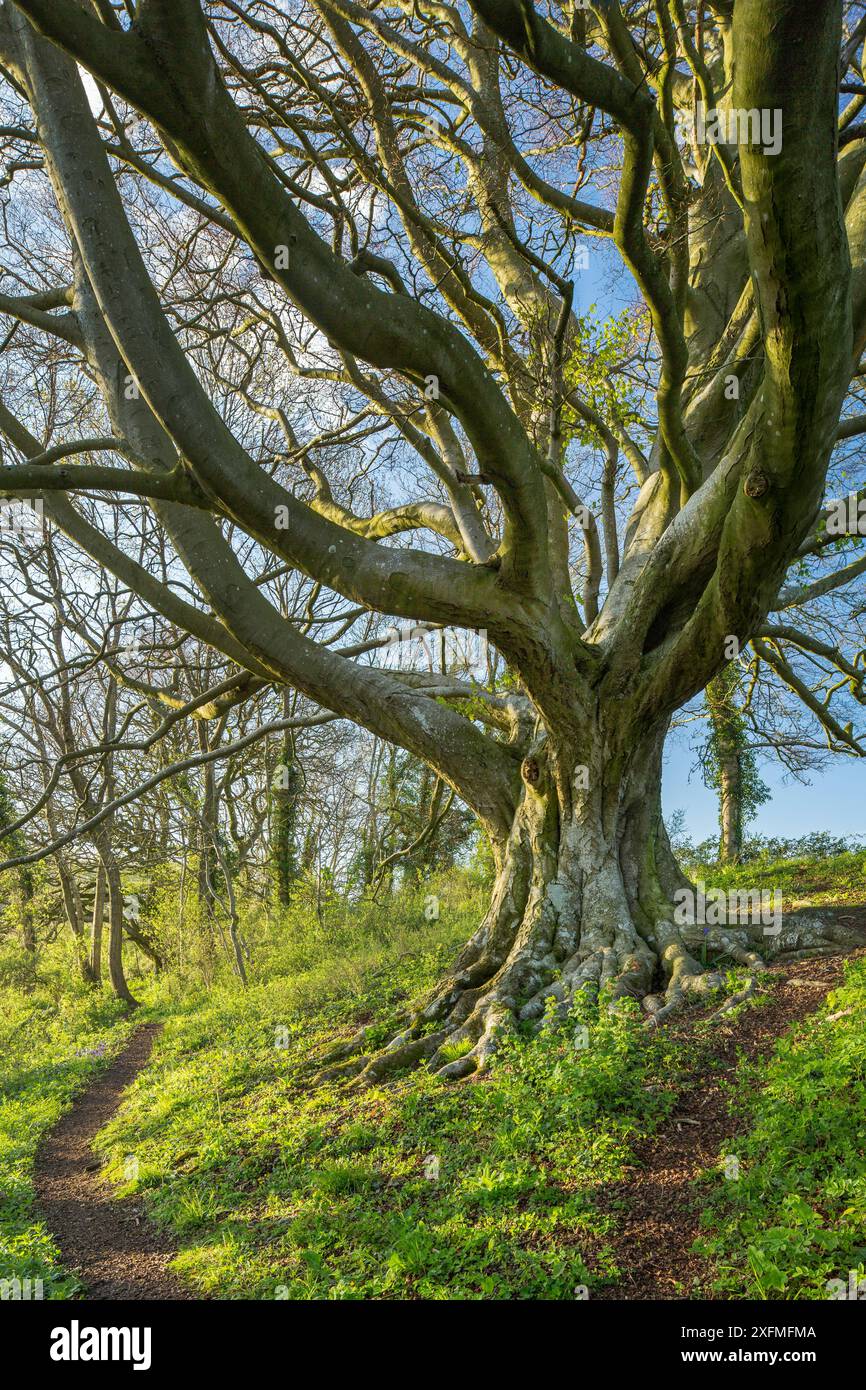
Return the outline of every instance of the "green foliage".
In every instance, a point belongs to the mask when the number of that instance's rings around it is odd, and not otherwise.
[[[771,798],[771,792],[759,774],[757,756],[749,741],[749,728],[742,707],[741,683],[743,673],[737,663],[731,663],[720,672],[707,687],[705,698],[709,719],[708,734],[700,755],[705,785],[720,794],[719,813],[720,831],[722,824],[723,767],[733,759],[736,764],[736,818],[738,823],[737,838],[741,839],[746,825],[755,817],[759,808]]]
[[[25,864],[0,875],[0,938],[20,930],[23,938],[31,947],[35,944],[34,921],[35,899],[42,875],[31,865]],[[13,824],[17,817],[14,800],[10,793],[5,774],[0,767],[0,828]],[[28,847],[23,832],[19,830],[0,838],[0,858],[10,858],[26,853]],[[22,987],[29,987],[29,982],[22,981]]]
[[[866,894],[866,849],[849,847],[820,858],[810,851],[811,844],[837,851],[840,842],[831,837],[817,836],[795,841],[748,841],[742,863],[735,865],[719,865],[714,858],[715,842],[706,842],[695,847],[676,844],[677,855],[685,870],[693,880],[700,879],[722,889],[745,888],[770,891],[780,888],[786,908],[797,907],[862,903]],[[777,848],[796,851],[790,856],[778,857],[772,852]]]
[[[577,318],[579,332],[573,352],[564,367],[563,382],[566,392],[577,388],[582,398],[605,420],[616,416],[625,426],[638,418],[637,401],[627,375],[615,369],[634,348],[636,328],[634,311],[630,309],[602,318],[593,306]],[[566,438],[576,440],[586,447],[599,447],[597,432],[571,409],[566,409],[564,421]]]
[[[68,1298],[78,1286],[75,1278],[61,1269],[53,1240],[35,1208],[32,1178],[33,1157],[41,1137],[54,1124],[75,1095],[121,1046],[132,1024],[114,997],[89,990],[59,974],[45,976],[24,996],[15,982],[12,952],[0,953],[0,978],[13,981],[0,987],[0,1278],[43,1279],[45,1298]]]
[[[716,1173],[711,1181],[711,1200],[703,1218],[707,1233],[700,1246],[719,1265],[718,1289],[729,1296],[807,1300],[828,1298],[827,1281],[840,1278],[847,1285],[850,1270],[859,1281],[866,1273],[866,1053],[866,961],[861,959],[849,965],[845,985],[830,996],[821,1012],[781,1040],[771,1061],[741,1071],[743,1089],[731,1096],[744,1130],[735,1150],[740,1161],[740,1179],[729,1182]]]
[[[129,1152],[139,1159],[138,1183],[155,1218],[173,1227],[184,1246],[177,1265],[200,1289],[225,1297],[490,1299],[511,1298],[568,1299],[612,1270],[604,1238],[610,1219],[595,1208],[592,1198],[624,1173],[634,1139],[660,1121],[670,1104],[668,1047],[660,1037],[648,1042],[635,1005],[613,1014],[580,1012],[564,1030],[548,1027],[534,1043],[521,1035],[507,1038],[486,1080],[450,1087],[424,1073],[355,1096],[334,1085],[309,1089],[309,1060],[363,1024],[372,1028],[371,1046],[386,1039],[397,1023],[399,1006],[432,986],[466,932],[466,921],[450,926],[447,902],[439,922],[399,923],[408,905],[401,897],[390,905],[391,934],[370,955],[363,945],[328,965],[311,957],[306,975],[295,967],[244,994],[229,986],[215,990],[195,1008],[170,1018],[152,1061],[100,1142],[118,1182]],[[575,1046],[574,1030],[581,1023],[589,1028],[589,1046]],[[294,946],[282,960],[300,960]]]
[[[661,1030],[648,1036],[636,1004],[622,1002],[614,1013],[581,999],[565,1027],[548,1020],[536,1039],[518,1029],[504,1037],[488,1074],[471,1082],[449,1086],[421,1071],[356,1095],[337,1085],[309,1086],[317,1060],[363,1025],[372,1051],[399,1028],[403,1010],[436,983],[476,924],[484,904],[483,863],[471,871],[453,871],[378,903],[331,898],[319,908],[298,902],[279,914],[263,903],[242,905],[243,930],[253,947],[252,987],[245,992],[218,956],[206,990],[196,962],[180,955],[160,978],[148,973],[135,984],[150,1016],[166,1021],[150,1062],[97,1142],[119,1194],[141,1193],[153,1219],[170,1228],[180,1252],[175,1266],[197,1290],[225,1298],[376,1299],[572,1299],[580,1285],[595,1289],[617,1274],[611,1242],[617,1213],[597,1200],[629,1171],[636,1142],[660,1125],[676,1100],[681,1043]],[[703,1179],[700,1197],[708,1210],[704,1238],[724,1293],[821,1298],[827,1279],[862,1270],[866,1190],[863,1026],[866,1021],[866,963],[858,962],[828,1008],[834,1021],[815,1021],[780,1043],[773,1062],[741,1071],[731,1097],[742,1115],[741,1180],[731,1183],[715,1171]],[[39,1139],[135,1025],[109,997],[71,981],[69,945],[42,948],[25,996],[16,977],[23,953],[17,944],[0,953],[0,1044],[0,1277],[44,1278],[46,1297],[68,1296],[76,1289],[33,1206],[31,1167]],[[866,851],[820,861],[765,862],[713,874],[715,880],[833,895],[855,877],[863,889]],[[177,887],[168,869],[149,885],[148,924],[165,948],[177,939]],[[438,899],[438,918],[424,911],[432,894]]]
[[[359,846],[349,870],[349,889],[353,894],[397,883],[421,885],[431,874],[444,872],[463,861],[477,834],[477,819],[465,806],[453,802],[448,810],[447,792],[427,765],[417,758],[399,750],[390,750],[385,776],[379,784],[378,799],[359,838]],[[466,701],[465,712],[471,715],[471,701]]]
[[[797,858],[808,862],[815,866],[815,861],[820,861],[847,854],[858,854],[863,852],[863,838],[856,836],[839,836],[823,831],[790,838],[766,837],[753,837],[746,843],[746,857],[749,861]]]

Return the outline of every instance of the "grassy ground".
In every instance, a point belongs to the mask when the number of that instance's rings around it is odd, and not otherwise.
[[[845,986],[831,994],[818,1014],[780,1039],[771,1061],[742,1067],[729,1100],[743,1132],[737,1148],[740,1175],[734,1182],[709,1173],[699,1189],[706,1235],[699,1247],[717,1269],[714,1287],[721,1297],[806,1300],[828,1298],[830,1280],[847,1282],[851,1269],[862,1280],[866,1271],[866,964],[862,958],[849,964]],[[691,867],[693,875],[721,888],[781,889],[786,908],[857,905],[866,902],[866,850],[853,850],[818,858],[803,854],[784,859],[757,858],[746,865],[724,869],[709,865]]]
[[[310,1014],[293,1015],[280,987],[264,989],[169,1024],[155,1063],[103,1137],[105,1151],[117,1172],[132,1151],[140,1161],[138,1184],[150,1193],[154,1214],[177,1230],[186,1247],[178,1265],[202,1288],[226,1297],[355,1298],[570,1298],[588,1280],[581,1245],[603,1241],[605,1222],[592,1207],[593,1191],[622,1174],[632,1136],[661,1118],[669,1095],[649,1085],[660,1072],[664,1043],[644,1047],[636,1018],[588,1022],[589,1037],[552,1034],[534,1048],[518,1041],[501,1057],[487,1083],[453,1088],[417,1075],[395,1086],[354,1096],[329,1088],[311,1093],[303,1088],[303,1067],[312,1046],[372,1013],[390,1026],[388,1002],[427,986],[444,963],[444,953],[434,949],[389,969],[366,996],[344,996]],[[274,1046],[275,1033],[288,1028],[289,1047]]]
[[[866,1272],[866,959],[851,962],[844,987],[834,991],[818,1014],[780,1040],[770,1062],[742,1069],[730,1099],[742,1127],[736,1151],[740,1172],[735,1182],[709,1175],[703,1195],[706,1236],[700,1247],[717,1267],[716,1289],[725,1297],[778,1298],[803,1300],[828,1298],[832,1279],[847,1285],[850,1271],[861,1281]]]
[[[427,990],[477,922],[481,896],[464,885],[442,887],[440,919],[427,921],[422,898],[406,899],[331,929],[295,923],[290,939],[265,937],[253,949],[260,981],[246,992],[219,978],[206,993],[171,973],[159,983],[134,982],[147,1007],[137,1015],[166,1023],[151,1060],[99,1142],[119,1194],[143,1191],[153,1218],[173,1229],[180,1252],[176,1267],[197,1289],[222,1298],[572,1299],[616,1275],[608,1243],[615,1215],[597,1210],[593,1197],[626,1174],[636,1140],[663,1124],[677,1094],[678,1046],[661,1031],[649,1039],[636,1010],[574,1018],[569,1030],[508,1043],[485,1081],[448,1087],[420,1074],[360,1095],[306,1086],[308,1058],[364,1022],[374,1024],[385,1041],[403,1003]],[[858,964],[821,1019],[781,1043],[775,1060],[741,1079],[731,1097],[742,1111],[741,1180],[735,1184],[708,1177],[698,1194],[707,1205],[705,1242],[724,1297],[821,1297],[825,1280],[862,1266],[866,1184],[863,1026],[866,1018],[866,966]],[[118,1050],[132,1025],[106,997],[62,986],[48,963],[22,994],[17,980],[0,993],[3,1076],[0,1085],[0,1277],[42,1276],[47,1297],[68,1297],[74,1288],[33,1208],[30,1172],[38,1139],[105,1058]],[[862,853],[806,865],[790,860],[724,877],[707,868],[707,884],[780,887],[801,901],[857,901],[866,857]]]
[[[76,1280],[61,1269],[54,1243],[33,1207],[32,1160],[40,1138],[56,1121],[78,1091],[121,1046],[132,1025],[111,995],[70,987],[57,977],[47,978],[23,996],[17,987],[0,989],[0,1279],[42,1279],[45,1297],[68,1298],[77,1286]]]
[[[198,1288],[224,1298],[575,1298],[591,1280],[584,1264],[584,1247],[593,1249],[595,1268],[603,1270],[606,1218],[593,1209],[592,1194],[624,1172],[633,1138],[661,1120],[672,1099],[661,1078],[671,1070],[664,1038],[646,1045],[636,1008],[618,1018],[575,1020],[570,1032],[549,1034],[534,1046],[518,1039],[503,1053],[488,1082],[453,1088],[416,1075],[386,1089],[350,1096],[335,1088],[307,1089],[309,1056],[362,1022],[375,1023],[384,1042],[396,1025],[400,1005],[429,988],[477,921],[478,900],[449,901],[445,892],[438,922],[425,921],[419,900],[390,911],[387,940],[367,934],[335,951],[313,937],[271,955],[269,980],[244,992],[219,983],[205,996],[182,1000],[169,980],[151,997],[145,1015],[165,1020],[152,1060],[101,1137],[102,1150],[120,1194],[143,1190],[153,1217],[174,1229],[182,1251],[176,1267]],[[50,1241],[32,1211],[28,1174],[36,1141],[99,1059],[78,1058],[85,1020],[70,1013],[68,1033],[52,1041],[39,1030],[21,1039],[17,1066],[0,1109],[2,1132],[14,1131],[22,1104],[28,1104],[28,1141],[17,1151],[17,1218],[10,1228],[20,1256],[18,1272],[49,1274],[45,1296],[67,1296],[71,1285],[57,1278]],[[127,1030],[108,1011],[85,1043],[115,1052]]]
[[[859,904],[866,902],[866,850],[850,850],[818,859],[806,854],[784,859],[759,857],[743,865],[726,867],[699,863],[688,866],[692,879],[702,878],[708,886],[729,889],[741,887],[759,891],[781,889],[785,910],[832,905]]]

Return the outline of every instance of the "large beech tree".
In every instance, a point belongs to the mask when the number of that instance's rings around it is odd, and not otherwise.
[[[672,894],[682,882],[660,818],[661,757],[668,722],[783,605],[790,565],[815,562],[804,583],[823,583],[822,510],[828,468],[866,337],[866,141],[856,119],[864,96],[841,94],[866,26],[851,27],[842,0],[597,0],[589,6],[514,0],[305,0],[5,0],[0,9],[0,55],[21,119],[7,130],[23,167],[44,166],[70,250],[71,283],[1,297],[0,308],[84,363],[109,421],[100,439],[37,439],[22,407],[3,406],[0,425],[20,457],[0,474],[4,495],[42,495],[48,519],[154,609],[237,664],[236,699],[265,683],[287,686],[421,758],[477,813],[493,844],[497,874],[489,911],[445,980],[387,1050],[367,1057],[362,1033],[343,1048],[339,1066],[370,1080],[415,1060],[457,1077],[481,1067],[510,1018],[541,1018],[550,995],[564,1011],[578,989],[641,998],[655,1016],[720,985],[672,914]],[[414,624],[483,630],[510,672],[499,688],[382,667],[313,639],[271,601],[266,574],[287,565],[364,612]],[[287,370],[364,402],[358,419],[379,418],[415,463],[394,476],[407,495],[370,516],[339,500],[325,470],[294,433]],[[576,237],[617,254],[636,288],[648,328],[630,361],[653,385],[641,429],[624,393],[600,388],[574,301]],[[213,311],[237,309],[227,340],[254,330],[246,379],[203,366],[191,307],[162,280],[139,221],[139,186],[148,183],[211,251]],[[189,576],[187,588],[160,580],[81,511],[75,493],[144,498]],[[781,147],[700,143],[677,128],[699,101],[708,111],[766,113],[781,121]],[[572,480],[575,453],[588,436],[597,440],[599,521]],[[708,943],[754,964],[754,936],[738,928],[716,930]],[[283,431],[283,458],[258,446],[251,415]],[[282,355],[282,371],[270,383],[254,373],[265,340]],[[763,944],[786,949],[815,942],[798,926]],[[239,557],[237,537],[254,540],[261,573]],[[228,289],[215,272],[233,256],[240,269]],[[831,582],[863,572],[854,559]]]

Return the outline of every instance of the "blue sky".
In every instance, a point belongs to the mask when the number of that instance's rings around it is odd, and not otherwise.
[[[825,769],[809,772],[807,785],[789,778],[775,760],[761,765],[761,776],[772,791],[772,799],[760,808],[748,830],[767,836],[797,836],[815,831],[827,831],[841,835],[866,835],[866,766],[855,758],[835,757]],[[687,727],[671,734],[667,742],[663,783],[663,810],[667,820],[679,808],[686,812],[686,834],[695,843],[718,833],[716,794],[704,787],[699,771],[691,771],[695,758],[688,745],[695,729]]]

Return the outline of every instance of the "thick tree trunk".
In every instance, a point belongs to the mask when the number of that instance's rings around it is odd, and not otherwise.
[[[651,1025],[690,1003],[702,1001],[723,987],[723,973],[701,961],[706,952],[757,970],[764,967],[763,956],[812,944],[803,925],[770,936],[761,925],[734,920],[715,928],[680,923],[675,895],[689,886],[672,853],[661,815],[661,761],[665,729],[658,729],[624,747],[621,730],[615,740],[597,728],[585,765],[572,765],[564,779],[561,756],[555,760],[540,742],[522,762],[523,791],[509,837],[495,847],[497,873],[489,912],[443,982],[381,1054],[364,1056],[364,1030],[328,1057],[323,1077],[359,1073],[361,1084],[378,1081],[399,1068],[423,1062],[444,1077],[461,1077],[483,1068],[495,1048],[498,1034],[519,1019],[540,1026],[549,1011],[562,1020],[569,1014],[577,995],[587,993],[611,1008],[626,997],[640,1001]]]
[[[510,151],[486,130],[466,168],[479,219],[478,245],[532,351],[511,350],[439,253],[409,230],[411,246],[459,320],[453,323],[409,293],[384,292],[330,251],[283,188],[217,74],[199,5],[143,5],[137,33],[98,43],[99,26],[68,24],[72,7],[22,0],[5,8],[60,208],[80,251],[74,311],[112,416],[154,476],[171,468],[173,501],[152,500],[153,510],[215,617],[213,624],[135,569],[131,587],[264,680],[291,683],[311,699],[429,762],[472,806],[494,837],[498,873],[491,908],[447,979],[383,1055],[364,1058],[362,1037],[349,1045],[350,1066],[371,1080],[419,1059],[448,1076],[483,1067],[500,1029],[517,1016],[538,1024],[551,1000],[563,1014],[578,992],[591,991],[613,1006],[632,995],[657,1019],[720,983],[696,959],[694,933],[677,924],[670,895],[679,875],[661,826],[658,791],[663,717],[698,693],[719,667],[728,637],[753,635],[776,603],[784,574],[814,527],[844,398],[861,351],[862,285],[852,280],[849,250],[860,239],[856,209],[846,241],[836,161],[842,5],[753,0],[711,7],[734,15],[720,90],[741,111],[778,108],[785,115],[785,148],[769,158],[756,140],[742,141],[732,199],[705,203],[660,141],[674,84],[661,82],[661,106],[628,74],[648,56],[629,48],[621,77],[622,33],[607,25],[612,66],[589,60],[530,5],[472,0],[472,12],[570,101],[601,109],[622,130],[625,155],[612,236],[650,311],[661,361],[657,397],[659,431],[618,563],[611,544],[607,597],[597,621],[601,550],[590,526],[583,628],[572,603],[564,497],[538,465],[542,446],[555,473],[563,459],[563,347],[570,355],[568,301],[554,340],[544,323],[552,303],[508,228]],[[154,292],[74,68],[32,35],[26,16],[158,125],[179,162],[239,225],[254,257],[312,325],[342,352],[411,382],[435,381],[473,452],[478,480],[497,489],[506,524],[491,550],[459,520],[473,564],[390,549],[304,505],[257,465],[215,410]],[[411,684],[304,639],[254,583],[214,517],[181,501],[193,483],[255,541],[353,603],[389,616],[487,629],[514,677],[515,698],[491,700],[488,717],[507,739],[491,738],[437,696],[413,701]],[[49,512],[123,579],[128,561],[59,497]],[[468,61],[474,92],[496,117],[498,51],[473,37]],[[655,155],[670,226],[664,250],[642,206]],[[737,927],[703,938],[706,947],[747,965],[759,963],[747,934]],[[739,409],[720,409],[729,363],[744,391]],[[690,222],[726,249],[721,290],[718,258],[692,240]],[[364,59],[350,32],[328,17],[342,51]],[[137,403],[120,400],[127,372],[145,388]],[[513,758],[525,724],[548,732]],[[401,180],[387,147],[391,132],[376,130],[383,163]],[[286,510],[292,525],[274,530],[275,505]],[[551,404],[549,428],[537,425],[543,396]]]

